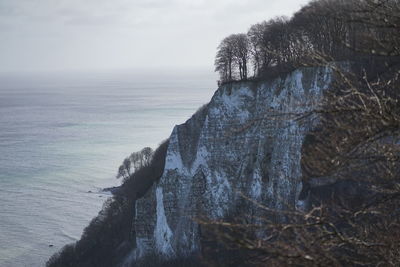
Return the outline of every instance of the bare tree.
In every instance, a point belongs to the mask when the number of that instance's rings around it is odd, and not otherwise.
[[[223,40],[218,47],[218,49],[215,61],[215,71],[217,71],[220,73],[221,79],[224,82],[233,80],[233,76],[234,54],[234,49],[235,51],[234,44],[234,39],[233,35],[232,35],[223,39]]]
[[[153,150],[149,147],[146,147],[141,150],[142,151],[132,153],[129,158],[129,159],[132,163],[133,166],[135,170],[139,170],[138,169],[148,165],[149,164],[153,154]]]
[[[131,167],[132,165],[130,160],[128,159],[130,158],[126,158],[123,162],[123,164],[119,167],[118,172],[116,177],[117,179],[120,178],[126,179],[130,177],[131,173]]]
[[[233,81],[235,77],[235,73],[237,70],[239,77],[237,77],[241,80],[246,80],[248,76],[248,62],[250,58],[251,51],[250,50],[250,44],[248,38],[246,34],[232,34],[224,39],[218,47],[217,53],[215,61],[215,70],[219,72],[222,82]]]
[[[248,61],[250,57],[250,47],[248,38],[246,34],[234,34],[236,35],[232,35],[232,36],[234,43],[234,58],[239,69],[239,74],[240,80],[247,80],[248,72]]]
[[[136,171],[141,168],[147,166],[151,161],[153,155],[153,151],[150,147],[146,147],[141,150],[142,151],[132,153],[131,155],[124,160],[122,165],[119,167],[118,171],[117,178],[123,178],[124,180],[130,177],[132,174],[131,170]]]

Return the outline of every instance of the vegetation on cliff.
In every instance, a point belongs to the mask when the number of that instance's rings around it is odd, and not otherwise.
[[[51,257],[47,263],[47,266],[68,266],[72,267],[81,266],[115,266],[121,263],[121,260],[132,250],[134,243],[132,229],[132,221],[134,217],[134,202],[139,198],[161,177],[164,169],[166,153],[168,145],[168,140],[166,140],[153,152],[151,158],[146,156],[150,150],[147,148],[132,155],[138,155],[133,159],[142,158],[142,164],[136,165],[135,171],[129,175],[124,177],[123,183],[116,194],[107,200],[104,204],[102,209],[97,217],[95,217],[85,229],[80,240],[74,244],[67,245],[59,252]]]
[[[204,219],[199,221],[204,239],[201,257],[205,265],[230,266],[373,266],[377,265],[398,266],[400,257],[400,146],[400,95],[399,91],[400,81],[400,4],[398,0],[315,0],[297,12],[291,19],[279,18],[251,26],[248,34],[237,34],[226,37],[218,48],[215,64],[223,82],[248,79],[252,69],[254,78],[263,79],[304,66],[328,64],[333,61],[355,62],[350,69],[335,67],[336,80],[329,96],[319,109],[303,115],[308,117],[317,112],[321,119],[318,127],[308,135],[302,149],[303,190],[298,198],[309,205],[301,210],[291,207],[277,211],[243,196],[244,201],[251,202],[265,213],[256,225],[246,223],[243,215],[235,214],[223,222]],[[164,142],[153,154],[150,161],[131,172],[132,161],[128,159],[119,170],[124,180],[119,193],[106,202],[103,209],[85,230],[81,240],[75,244],[67,246],[49,260],[48,266],[116,266],[133,247],[132,223],[135,200],[141,197],[163,173],[168,142]]]
[[[399,266],[400,210],[400,64],[400,2],[395,0],[362,0],[343,1],[321,0],[312,2],[288,20],[280,19],[254,25],[248,33],[248,43],[256,77],[261,77],[271,71],[304,65],[327,64],[332,61],[354,62],[343,68],[334,67],[336,78],[334,84],[321,107],[302,117],[319,114],[320,119],[319,126],[308,135],[303,145],[302,154],[303,189],[298,199],[308,205],[301,210],[288,206],[285,211],[272,210],[264,203],[257,203],[243,195],[243,197],[265,212],[265,217],[260,218],[261,224],[251,225],[238,218],[223,222],[201,221],[209,236],[226,246],[220,250],[219,255],[228,255],[235,252],[242,253],[231,264],[258,266]],[[225,63],[219,59],[217,66],[223,81],[233,80],[225,68],[230,61],[227,57]],[[277,216],[284,219],[279,221],[273,220]],[[273,43],[276,39],[281,40],[278,44]],[[280,27],[279,35],[274,31]],[[284,36],[280,39],[274,36]],[[227,258],[222,262],[229,262]]]
[[[246,80],[252,74],[252,78],[268,78],[283,72],[291,71],[301,66],[322,64],[326,61],[355,61],[366,60],[365,65],[373,66],[376,60],[381,60],[383,56],[388,60],[399,56],[400,52],[398,48],[400,40],[398,29],[399,2],[395,0],[362,1],[358,0],[319,0],[311,2],[296,13],[292,18],[280,17],[252,25],[247,33],[233,34],[223,39],[218,47],[215,62],[215,69],[220,75],[220,82],[224,83],[239,80]]]

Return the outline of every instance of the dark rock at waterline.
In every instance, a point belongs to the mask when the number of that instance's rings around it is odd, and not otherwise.
[[[120,195],[122,192],[122,188],[119,186],[115,187],[111,187],[102,189],[101,192],[109,192],[114,195]]]

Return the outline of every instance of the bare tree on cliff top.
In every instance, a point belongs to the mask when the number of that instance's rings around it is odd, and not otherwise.
[[[232,35],[223,39],[223,40],[218,47],[218,49],[215,61],[215,70],[219,72],[221,77],[221,80],[224,82],[233,80],[234,55],[234,39],[233,35]]]

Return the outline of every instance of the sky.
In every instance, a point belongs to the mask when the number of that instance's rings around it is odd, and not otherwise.
[[[226,36],[232,33],[246,32],[252,24],[281,15],[290,16],[310,0],[0,0],[0,72],[17,71],[87,70],[141,69],[164,68],[213,68],[214,56],[219,42]]]

